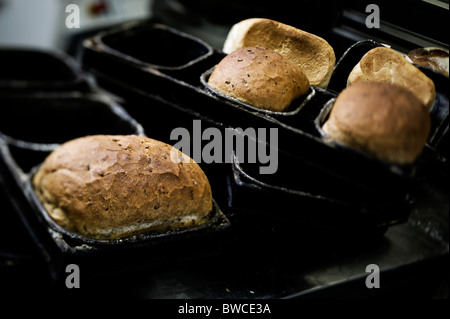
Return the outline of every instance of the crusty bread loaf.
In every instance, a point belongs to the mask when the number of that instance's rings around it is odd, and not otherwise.
[[[359,82],[348,87],[341,92],[335,101],[328,119],[323,127],[323,131],[331,138],[353,148],[369,153],[382,160],[397,164],[412,164],[421,153],[427,141],[430,129],[430,115],[417,98],[407,90],[400,86],[375,82]]]
[[[431,47],[427,47],[425,48],[418,48],[411,51],[407,54],[408,58],[415,64],[431,69],[444,75],[448,77],[449,75],[449,51],[441,48]]]
[[[285,57],[271,50],[255,47],[247,47],[235,51],[229,54],[217,64],[208,80],[208,85],[213,89],[222,94],[233,98],[258,108],[273,111],[285,111],[291,104],[296,99],[308,92],[309,88],[309,82],[306,76],[298,66]]]
[[[246,47],[261,47],[273,50],[287,57],[301,68],[307,77],[311,85],[323,88],[327,87],[331,77],[335,64],[335,54],[333,49],[326,40],[317,36],[299,29],[273,20],[262,18],[252,18],[241,21],[232,26],[224,43],[223,52],[228,54],[238,49]]]
[[[91,238],[104,239],[120,238],[142,233],[166,231],[200,225],[207,221],[212,210],[212,196],[209,181],[197,163],[192,161],[178,164],[171,160],[170,153],[173,148],[169,145],[146,137],[131,135],[124,136],[106,135],[98,135],[79,138],[63,144],[49,155],[33,178],[33,183],[36,193],[51,217],[61,226],[68,230]],[[177,150],[179,156],[186,156]]]
[[[370,81],[397,84],[411,91],[422,103],[429,110],[433,105],[436,93],[435,89],[434,82],[416,67],[413,65],[401,54],[392,49],[385,47],[378,47],[371,50],[364,55],[360,61],[354,68],[349,75],[347,84],[350,85],[357,82],[364,81]]]

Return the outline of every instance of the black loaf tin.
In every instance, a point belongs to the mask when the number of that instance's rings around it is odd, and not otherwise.
[[[310,175],[321,179],[321,189],[313,193],[307,179],[298,178],[296,187],[313,196],[316,201],[328,200],[323,194],[331,194],[333,199],[351,204],[361,202],[360,195],[369,203],[378,203],[377,207],[393,212],[398,208],[399,214],[383,214],[383,225],[405,220],[402,208],[409,208],[416,181],[441,174],[443,160],[433,147],[427,147],[420,159],[411,167],[398,169],[366,154],[362,154],[346,147],[339,147],[323,138],[316,121],[324,114],[324,110],[346,85],[346,79],[349,73],[367,51],[381,44],[371,40],[358,42],[349,48],[337,62],[328,89],[312,87],[307,97],[295,112],[279,113],[259,110],[223,96],[207,87],[208,76],[225,54],[216,50],[202,61],[195,61],[187,67],[173,72],[166,70],[161,66],[147,65],[131,52],[123,50],[119,54],[111,50],[103,39],[107,32],[85,41],[82,61],[85,68],[94,75],[103,88],[123,98],[125,107],[133,117],[137,118],[145,129],[152,129],[159,133],[159,139],[169,143],[170,132],[177,127],[191,128],[193,119],[202,119],[203,127],[212,126],[223,130],[231,128],[278,128],[278,150],[286,169],[271,176],[255,176],[256,180],[262,179],[269,185],[276,182],[281,186],[283,179],[301,175],[305,167],[310,168]],[[239,183],[231,165],[212,165],[206,169],[232,183]],[[128,27],[114,31],[118,43],[122,38],[126,43]],[[228,195],[227,204],[236,209],[249,207],[241,201],[231,201]],[[152,28],[152,24],[134,24],[132,28]],[[274,193],[266,196],[274,201],[281,195]],[[184,42],[184,34],[177,33],[178,41]],[[156,41],[147,40],[154,45],[154,50],[159,50]],[[436,127],[440,127],[441,119],[436,119]],[[354,194],[353,199],[349,198],[348,194]]]
[[[74,59],[63,52],[40,49],[8,48],[0,48],[0,94],[27,94],[31,92],[82,91],[88,91],[90,87],[89,81],[86,76],[81,70]]]
[[[73,263],[77,264],[87,276],[118,272],[146,266],[156,268],[175,262],[185,262],[193,258],[217,253],[218,248],[212,238],[227,229],[231,225],[215,202],[210,220],[204,225],[186,230],[155,234],[148,234],[113,240],[95,240],[68,231],[57,225],[49,216],[33,190],[32,179],[35,172],[49,153],[63,142],[78,137],[96,134],[145,135],[142,126],[132,118],[128,114],[122,107],[108,97],[98,94],[66,93],[16,97],[0,97],[0,103],[5,109],[0,135],[1,160],[0,165],[4,190],[48,265],[51,278],[57,282],[62,276],[67,265]]]
[[[102,32],[86,42],[111,57],[120,60],[125,60],[138,68],[156,70],[174,77],[189,81],[191,74],[195,74],[196,70],[202,69],[204,64],[214,55],[214,49],[207,43],[197,38],[162,24],[147,22],[132,22],[110,30]]]
[[[272,176],[259,175],[253,166],[246,164],[241,164],[237,158],[233,156],[232,173],[228,181],[230,189],[230,205],[236,209],[238,214],[245,216],[244,225],[248,219],[252,221],[250,227],[257,225],[263,230],[267,232],[274,229],[287,238],[292,238],[304,236],[314,241],[332,240],[338,238],[364,238],[371,239],[384,234],[389,227],[406,221],[414,200],[409,194],[405,193],[403,200],[382,198],[373,194],[369,196],[362,191],[355,188],[355,193],[342,192],[338,189],[334,192],[320,188],[328,179],[317,172],[308,167],[302,167],[302,173],[295,172],[292,176],[285,175],[276,177]],[[307,188],[303,185],[308,182],[312,182]],[[304,179],[303,183],[298,183],[298,179]]]

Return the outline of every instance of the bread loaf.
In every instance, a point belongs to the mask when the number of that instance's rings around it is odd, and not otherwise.
[[[333,71],[335,63],[335,54],[333,48],[329,45],[327,41],[315,35],[285,24],[273,20],[261,18],[250,18],[242,21],[232,26],[223,45],[223,52],[228,54],[238,49],[246,47],[260,47],[275,51],[285,56],[300,67],[307,77],[311,85],[323,88],[327,87]]]
[[[106,135],[95,135],[72,140],[62,145],[49,155],[33,178],[34,189],[49,215],[58,224],[68,230],[90,238],[103,239],[121,238],[138,234],[181,229],[202,224],[207,221],[212,210],[212,196],[209,181],[199,166],[194,162],[176,164],[171,160],[170,153],[173,148],[169,145],[146,137],[131,135],[124,136]],[[187,157],[176,149],[178,156]]]
[[[449,75],[449,51],[444,49],[433,47],[427,47],[425,48],[418,48],[411,51],[407,54],[408,58],[415,64],[431,69],[444,75],[448,77]]]
[[[421,102],[428,111],[433,105],[436,93],[433,81],[417,68],[413,65],[401,54],[392,49],[385,47],[378,47],[371,50],[364,55],[360,61],[354,68],[349,75],[347,84],[350,85],[357,82],[366,81],[380,82],[399,85],[411,91]]]
[[[427,141],[430,129],[430,116],[428,111],[424,108],[419,100],[409,91],[400,86],[375,82],[358,82],[348,87],[341,92],[335,101],[328,119],[323,126],[323,131],[331,138],[343,144],[367,153],[387,162],[398,164],[412,164],[421,153]]]
[[[309,82],[306,76],[298,66],[285,57],[273,51],[256,47],[247,47],[235,51],[227,55],[214,69],[208,80],[208,85],[213,89],[222,94],[236,99],[240,101],[261,109],[273,111],[285,111],[291,104],[294,100],[307,93],[309,89]]]

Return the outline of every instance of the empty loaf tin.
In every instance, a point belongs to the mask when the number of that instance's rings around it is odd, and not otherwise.
[[[1,110],[3,115],[0,119],[0,135],[9,143],[18,147],[45,150],[51,150],[59,144],[68,140],[85,135],[121,133],[142,135],[144,131],[140,124],[130,117],[123,108],[107,96],[98,94],[84,94],[76,92],[54,94],[54,93],[4,97],[0,97]]]
[[[203,69],[205,64],[214,54],[214,49],[208,44],[202,40],[165,25],[151,22],[132,22],[101,33],[86,41],[85,45],[100,50],[110,57],[120,60],[124,59],[139,68],[156,70],[183,80],[189,79],[191,74],[195,74],[195,70]]]
[[[0,94],[21,94],[29,92],[44,91],[88,91],[90,86],[87,79],[72,57],[62,52],[35,49],[4,48],[0,50],[0,70],[2,70],[0,76]]]

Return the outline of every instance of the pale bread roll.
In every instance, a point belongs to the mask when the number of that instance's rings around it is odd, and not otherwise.
[[[350,73],[348,77],[347,85],[351,85],[355,83],[363,81],[378,82],[393,84],[401,86],[412,92],[421,102],[428,111],[433,105],[436,94],[434,82],[416,67],[409,62],[403,55],[392,49],[385,47],[377,47],[366,53]]]

